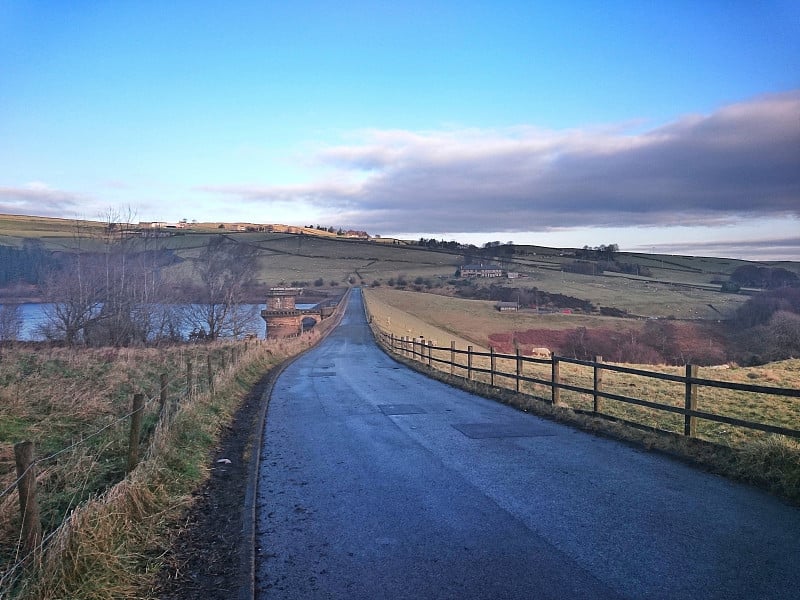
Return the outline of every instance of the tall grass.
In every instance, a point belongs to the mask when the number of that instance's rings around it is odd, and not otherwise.
[[[0,411],[2,458],[1,484],[14,480],[13,468],[8,464],[12,442],[26,437],[37,442],[37,455],[62,449],[128,412],[131,393],[142,390],[155,397],[160,372],[170,372],[170,398],[180,400],[169,418],[157,418],[157,403],[150,402],[145,421],[146,450],[141,462],[130,474],[125,474],[127,419],[39,467],[39,483],[46,543],[38,560],[12,573],[8,571],[19,557],[17,549],[18,521],[15,492],[0,500],[0,541],[6,565],[0,596],[29,599],[148,597],[150,583],[170,542],[169,532],[189,501],[191,492],[207,477],[209,456],[219,436],[249,390],[266,371],[315,342],[321,336],[319,330],[296,339],[251,343],[235,365],[229,360],[232,344],[158,349],[64,351],[56,349],[39,352],[24,350],[4,354],[0,374],[18,373],[17,377],[6,377],[0,390],[5,400]],[[205,352],[211,352],[217,369],[213,392],[201,381],[189,395],[185,380],[185,360],[194,357],[194,375],[203,378],[206,373]]]

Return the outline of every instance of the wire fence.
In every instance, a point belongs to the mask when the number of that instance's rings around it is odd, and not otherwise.
[[[54,553],[58,555],[72,527],[82,527],[81,520],[93,497],[103,503],[113,502],[112,497],[139,460],[140,441],[145,444],[142,454],[146,461],[162,450],[171,451],[161,445],[181,407],[195,408],[197,403],[208,402],[222,385],[229,383],[243,364],[249,364],[259,358],[275,357],[279,360],[303,350],[323,337],[337,325],[343,316],[349,294],[349,288],[332,312],[312,329],[304,341],[276,339],[249,339],[241,341],[185,347],[177,353],[178,357],[167,369],[168,360],[160,349],[158,356],[165,356],[160,372],[136,383],[137,390],[127,395],[132,401],[131,406],[62,447],[38,458],[32,455],[32,444],[25,442],[15,445],[15,453],[25,445],[31,450],[28,461],[17,465],[17,476],[0,491],[0,535],[6,532],[6,542],[0,541],[0,551],[6,556],[5,565],[0,563],[0,599],[20,585],[25,585],[29,564],[41,565],[42,559]],[[38,492],[45,501],[52,502],[48,495],[70,495],[57,523],[42,526],[34,491],[32,500],[27,485],[32,482],[34,490],[38,479],[46,474],[48,468],[64,471],[65,466],[83,476],[83,482],[68,493],[64,489],[42,490]],[[90,483],[91,469],[98,467],[105,458],[119,461],[127,451],[127,467],[118,477],[105,481],[103,488]],[[12,513],[9,504],[16,491],[20,502],[20,513]],[[8,540],[8,529],[15,527],[18,520],[19,524],[13,549]],[[130,427],[126,443],[125,428],[129,423]],[[37,477],[36,467],[45,467]],[[86,398],[74,398],[75,405]],[[29,526],[25,523],[36,523],[38,529]],[[84,462],[90,462],[84,474]],[[142,428],[143,417],[148,420]],[[37,577],[35,569],[30,572]]]
[[[33,557],[41,556],[49,543],[69,519],[71,513],[85,498],[99,494],[113,486],[135,467],[139,460],[140,443],[153,440],[157,428],[168,429],[172,419],[180,405],[213,393],[221,375],[233,373],[247,350],[268,344],[265,340],[247,340],[193,350],[182,354],[183,360],[176,363],[171,372],[161,372],[155,380],[136,382],[140,389],[150,388],[148,393],[137,392],[133,394],[130,408],[65,446],[40,457],[33,456],[33,443],[25,441],[15,444],[16,477],[0,491],[0,507],[8,504],[11,495],[18,494],[20,509],[18,516],[19,526],[14,548],[7,548],[5,554],[9,559],[0,569],[0,597],[11,587]],[[60,463],[69,464],[73,460],[75,469],[80,470],[82,459],[99,466],[103,461],[120,460],[119,456],[109,456],[109,451],[118,452],[124,446],[125,426],[129,424],[126,469],[118,479],[105,481],[106,489],[99,489],[91,485],[88,470],[83,477],[83,483],[73,489],[59,522],[43,531],[38,506],[43,501],[53,503],[44,494],[64,494],[64,490],[42,490],[37,484],[37,471],[46,474],[47,468]],[[148,429],[142,430],[142,419],[149,415]],[[91,445],[104,438],[106,442],[97,449]],[[13,523],[6,523],[5,527],[14,527]]]

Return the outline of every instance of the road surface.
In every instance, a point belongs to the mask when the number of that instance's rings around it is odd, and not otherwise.
[[[764,493],[694,469],[673,460],[553,423],[431,380],[396,363],[376,347],[365,322],[360,291],[354,290],[341,325],[319,346],[289,366],[274,385],[267,416],[258,486],[256,536],[256,597],[260,599],[345,598],[349,599],[748,598],[800,598],[800,511]]]

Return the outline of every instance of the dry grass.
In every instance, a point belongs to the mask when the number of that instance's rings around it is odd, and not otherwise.
[[[304,335],[291,339],[151,349],[70,351],[58,349],[35,352],[25,349],[5,353],[0,363],[1,391],[12,401],[2,404],[0,427],[4,473],[0,478],[3,488],[15,477],[8,462],[13,441],[35,439],[39,446],[54,450],[69,449],[54,460],[39,464],[39,495],[47,543],[38,560],[22,570],[18,568],[16,492],[0,500],[0,544],[6,564],[0,571],[0,596],[41,600],[89,598],[150,598],[152,582],[191,493],[207,477],[209,454],[249,390],[265,372],[316,343],[337,321],[331,317]],[[170,410],[159,419],[151,402],[145,420],[145,450],[143,459],[129,475],[124,474],[128,419],[88,442],[69,448],[70,443],[127,414],[132,391],[155,393],[161,372],[170,373]],[[214,367],[214,390],[205,382],[207,353],[211,354]],[[193,360],[195,378],[189,394],[185,378],[186,358]]]
[[[207,457],[221,427],[229,420],[244,395],[263,372],[318,339],[320,331],[296,339],[256,344],[252,342],[234,369],[229,352],[234,345],[222,343],[213,346],[154,349],[68,351],[63,349],[6,352],[0,365],[4,398],[0,414],[1,488],[13,482],[14,475],[12,443],[29,438],[37,443],[37,456],[60,450],[130,411],[130,395],[135,389],[155,396],[161,371],[171,373],[170,398],[181,402],[169,422],[157,421],[157,402],[150,403],[145,421],[146,456],[137,468],[125,478],[128,419],[51,461],[37,465],[39,494],[45,535],[55,534],[43,556],[41,568],[17,581],[14,597],[43,599],[141,597],[169,540],[165,536],[167,522],[176,518],[191,492],[205,476]],[[18,512],[16,492],[0,500],[0,542],[7,568],[13,564],[17,555]],[[185,358],[194,359],[195,374],[201,376],[190,399],[185,395]],[[215,367],[215,393],[207,391],[205,355],[211,351]],[[11,575],[0,586],[0,596],[11,591]]]
[[[642,326],[640,322],[616,318],[575,314],[538,314],[531,311],[502,312],[495,310],[495,301],[470,300],[417,292],[405,291],[382,287],[363,291],[370,302],[380,305],[382,311],[393,310],[406,315],[406,319],[415,318],[445,333],[454,339],[461,338],[483,348],[489,348],[490,336],[500,332],[523,331],[530,329],[548,329],[561,330],[582,327],[601,327],[619,331]],[[418,335],[413,331],[402,335]],[[395,333],[400,334],[399,329],[392,327]]]

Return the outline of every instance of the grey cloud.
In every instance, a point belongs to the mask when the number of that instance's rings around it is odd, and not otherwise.
[[[750,260],[779,261],[789,260],[797,261],[800,256],[800,236],[791,238],[785,238],[750,240],[719,240],[700,242],[684,242],[672,244],[655,244],[637,247],[630,249],[634,251],[649,252],[654,251],[667,254],[740,257]]]
[[[725,107],[710,115],[692,115],[646,132],[627,133],[621,128],[550,131],[526,127],[504,130],[475,130],[431,132],[383,131],[364,132],[361,143],[326,148],[316,158],[339,172],[334,181],[304,186],[246,188],[231,186],[204,189],[217,193],[233,194],[251,202],[300,200],[314,204],[322,214],[346,216],[350,225],[375,231],[413,232],[422,231],[535,231],[555,228],[596,226],[683,225],[722,223],[748,216],[800,215],[800,90],[758,98]]]
[[[81,200],[79,196],[66,192],[53,189],[43,184],[31,184],[21,187],[6,187],[0,186],[0,212],[8,214],[15,214],[59,217],[74,211],[80,208]]]

